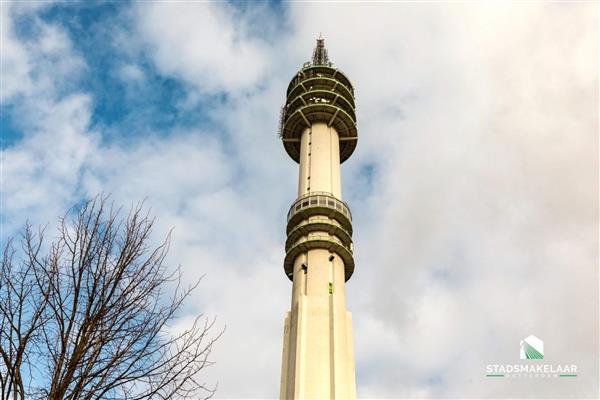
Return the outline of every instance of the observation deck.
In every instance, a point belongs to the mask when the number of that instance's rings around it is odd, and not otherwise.
[[[312,123],[321,122],[335,128],[339,136],[340,162],[344,162],[355,150],[358,138],[354,94],[354,89],[348,77],[331,63],[328,58],[323,39],[318,39],[312,62],[305,63],[301,70],[293,77],[287,89],[286,102],[281,111],[279,133],[286,151],[291,158],[298,162],[300,157],[300,139],[304,129],[309,128]]]
[[[344,262],[345,270],[345,280],[349,280],[353,273],[354,265],[352,237],[352,216],[348,205],[331,194],[324,192],[312,192],[297,199],[291,206],[287,216],[287,238],[285,247],[286,253],[284,261],[285,274],[293,281],[293,267],[294,259],[301,253],[313,248],[327,249],[339,255]]]
[[[290,208],[287,215],[287,234],[289,235],[292,229],[301,221],[313,215],[324,215],[336,220],[352,235],[352,216],[348,205],[343,201],[338,199],[331,194],[326,192],[311,192],[297,199]]]

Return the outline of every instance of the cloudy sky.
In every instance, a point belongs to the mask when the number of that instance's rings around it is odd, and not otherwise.
[[[218,398],[270,398],[278,396],[284,312],[289,308],[291,286],[283,271],[285,214],[297,191],[297,165],[289,159],[276,135],[279,111],[288,81],[310,56],[316,37],[322,32],[333,61],[350,76],[356,88],[360,140],[355,154],[342,166],[344,194],[354,213],[356,271],[347,287],[348,308],[353,312],[358,396],[374,398],[549,398],[597,398],[598,385],[598,3],[373,3],[115,2],[101,3],[1,2],[2,241],[22,227],[25,220],[52,225],[68,206],[103,191],[125,207],[144,198],[157,218],[156,241],[175,228],[169,265],[182,265],[187,280],[207,275],[178,322],[186,325],[195,313],[216,316],[227,332],[212,355],[217,364],[204,374],[206,382],[218,382]],[[532,333],[544,340],[545,363],[578,365],[577,379],[492,379],[485,377],[485,365],[519,363],[519,341]]]

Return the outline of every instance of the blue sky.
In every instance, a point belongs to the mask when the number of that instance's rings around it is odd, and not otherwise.
[[[71,82],[64,82],[63,90],[80,90],[93,94],[92,127],[102,129],[104,140],[117,140],[149,130],[167,135],[174,125],[184,126],[197,126],[210,123],[210,113],[206,109],[222,101],[228,93],[221,92],[202,98],[198,105],[190,110],[177,107],[178,100],[185,96],[186,87],[183,82],[158,73],[144,52],[132,54],[113,42],[113,29],[117,29],[124,35],[132,35],[132,30],[128,25],[127,12],[131,6],[126,2],[81,2],[76,4],[62,3],[46,8],[36,16],[26,14],[16,19],[14,29],[16,36],[22,40],[34,40],[39,33],[35,28],[34,20],[38,18],[49,24],[60,24],[71,39],[73,50],[83,58],[86,66],[85,70]],[[140,85],[129,81],[122,75],[124,66],[134,62],[136,72],[144,75],[144,84]],[[12,131],[18,137],[20,133],[17,128]],[[10,133],[5,139],[11,140]]]
[[[347,288],[348,307],[353,313],[358,395],[371,398],[598,397],[598,198],[598,10],[596,4],[498,4],[166,2],[131,3],[127,2],[2,2],[2,242],[29,219],[36,224],[54,224],[67,207],[99,192],[111,193],[116,202],[128,205],[145,198],[157,218],[156,241],[174,227],[170,265],[181,265],[188,279],[207,275],[179,323],[183,327],[195,312],[215,316],[228,330],[214,354],[215,366],[205,375],[208,382],[219,382],[218,398],[273,398],[278,392],[284,314],[289,305],[290,285],[283,273],[284,218],[297,190],[297,168],[276,137],[278,115],[288,81],[310,56],[315,38],[323,32],[331,59],[348,74],[356,89],[360,141],[354,156],[343,165],[343,193],[354,214],[356,271]],[[483,376],[487,363],[518,363],[519,340],[533,333],[544,340],[548,358],[557,363],[578,363],[581,372],[576,382],[520,380],[490,382]]]

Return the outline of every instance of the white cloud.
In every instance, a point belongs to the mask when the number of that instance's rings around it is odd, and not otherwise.
[[[12,34],[12,21],[10,13],[10,7],[3,4],[0,10],[0,32],[2,40],[2,58],[1,62],[2,70],[2,84],[0,101],[1,101],[18,93],[24,89],[30,86],[28,75],[28,62],[26,52],[15,40]]]
[[[247,37],[248,29],[234,7],[224,3],[203,2],[199,3],[180,3],[176,5],[166,3],[155,2],[147,4],[138,4],[136,8],[137,14],[137,26],[140,33],[150,48],[150,52],[157,66],[163,73],[175,75],[204,90],[211,92],[222,90],[238,90],[251,88],[260,83],[259,79],[264,77],[268,67],[264,57],[266,50],[259,40]]]
[[[138,83],[144,79],[144,73],[142,69],[138,66],[133,64],[125,64],[121,66],[118,72],[121,79],[126,82],[138,82]]]
[[[24,224],[26,218],[38,222],[52,220],[65,211],[65,207],[77,199],[75,191],[81,169],[89,155],[95,153],[98,136],[89,130],[89,122],[91,114],[91,98],[84,93],[76,91],[64,93],[64,88],[73,86],[86,66],[84,61],[73,51],[70,38],[60,27],[48,24],[39,19],[35,13],[41,7],[25,7],[15,3],[9,3],[2,6],[3,33],[2,82],[3,87],[2,98],[3,106],[10,106],[15,114],[14,125],[23,132],[23,138],[12,147],[2,151],[2,200],[5,220],[3,225],[4,233],[9,234]],[[34,36],[21,39],[16,37],[14,21],[17,16],[28,19],[28,29],[35,32]]]

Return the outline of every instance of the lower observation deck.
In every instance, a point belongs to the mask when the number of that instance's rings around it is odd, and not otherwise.
[[[286,230],[289,235],[299,222],[313,215],[323,215],[337,220],[350,236],[352,235],[352,216],[348,205],[327,192],[311,192],[297,199],[291,206],[287,216],[288,221]]]
[[[328,234],[337,236],[346,247],[352,248],[352,240],[351,235],[335,220],[327,217],[319,216],[311,217],[301,222],[292,229],[287,238],[285,248],[287,252],[290,248],[300,237],[305,236],[312,232],[327,232]]]
[[[343,260],[345,267],[345,281],[350,278],[354,270],[354,264],[352,238],[352,217],[348,204],[325,192],[312,192],[301,197],[292,204],[287,216],[288,222],[287,227],[286,254],[284,262],[285,274],[293,281],[293,271],[294,261],[298,255],[311,249],[325,249],[335,253]]]

